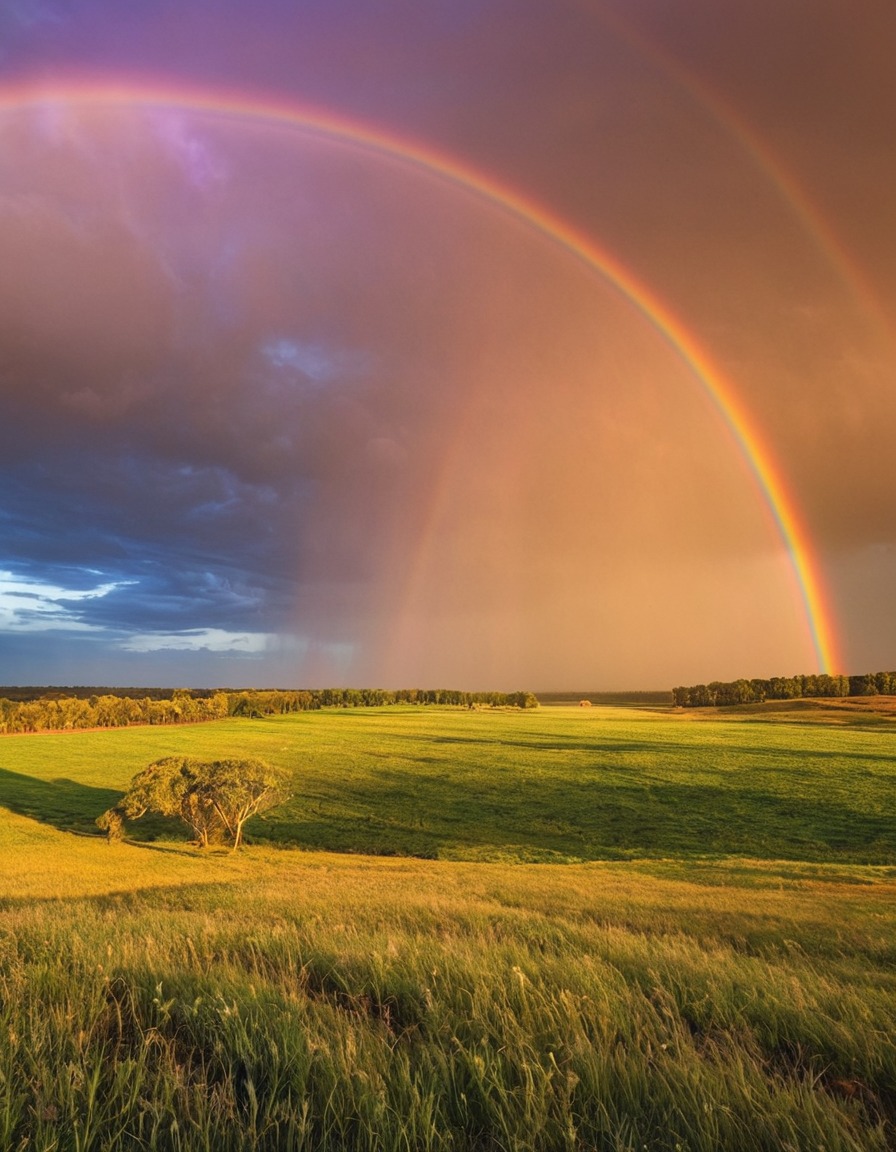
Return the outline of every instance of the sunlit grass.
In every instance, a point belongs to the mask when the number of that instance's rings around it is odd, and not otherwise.
[[[29,1133],[36,1147],[50,1147],[60,1130],[88,1147],[237,1148],[676,1148],[885,1148],[896,1084],[895,884],[875,869],[825,869],[825,880],[779,876],[772,865],[695,866],[690,881],[640,874],[629,864],[514,867],[285,853],[269,849],[207,856],[190,880],[189,859],[169,849],[89,845],[103,860],[84,885],[94,889],[108,857],[118,857],[119,884],[108,870],[105,895],[9,899],[2,914],[1,1119],[8,1148]]]
[[[886,734],[706,722],[595,710],[530,717],[352,713],[203,726],[176,732],[146,730],[0,740],[3,803],[14,809],[0,824],[0,1149],[232,1149],[616,1151],[886,1150],[896,1144],[896,869],[867,865],[859,833],[863,788],[885,810],[892,781]],[[652,792],[692,776],[762,812],[754,796],[798,794],[792,833],[766,832],[778,858],[712,856],[700,851],[709,805],[689,838],[690,809],[678,806],[684,848],[584,864],[519,864],[299,851],[258,843],[246,852],[200,852],[159,824],[155,841],[114,845],[72,830],[153,758],[184,748],[193,755],[254,754],[296,766],[295,807],[270,829],[284,842],[309,826],[309,806],[325,839],[400,827],[436,834],[439,853],[548,854],[574,832],[581,842],[599,827],[581,797],[593,798],[602,780],[614,813],[624,795],[635,827],[644,829]],[[821,797],[825,813],[852,787],[842,839],[838,861],[796,859],[796,840],[813,764],[824,782],[849,774]],[[532,820],[539,785],[551,820],[565,820],[566,831]],[[440,772],[461,793],[454,806],[426,779]]]
[[[842,726],[809,722],[765,723],[751,715],[710,720],[619,708],[565,709],[494,713],[414,708],[316,712],[254,721],[232,720],[175,729],[147,728],[0,739],[0,804],[68,830],[94,832],[94,818],[120,796],[135,773],[160,756],[182,754],[201,758],[258,756],[287,769],[294,779],[294,799],[264,822],[250,824],[248,834],[290,846],[439,858],[544,862],[661,856],[734,855],[761,858],[896,864],[896,755],[880,727]],[[134,836],[175,835],[173,827],[147,821],[131,828]]]

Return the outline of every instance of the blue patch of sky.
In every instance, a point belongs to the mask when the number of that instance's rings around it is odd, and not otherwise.
[[[321,384],[331,379],[337,370],[336,362],[332,353],[322,345],[313,343],[303,343],[285,338],[277,338],[264,345],[262,351],[269,363],[277,369],[286,368],[296,370],[316,383]]]
[[[369,366],[369,357],[358,351],[330,347],[320,342],[300,340],[284,336],[277,336],[270,339],[261,346],[261,352],[268,365],[280,372],[299,374],[308,382],[319,387],[330,384],[344,376],[362,374]]]

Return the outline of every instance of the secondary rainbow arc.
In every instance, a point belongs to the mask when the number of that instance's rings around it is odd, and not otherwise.
[[[121,83],[80,79],[54,84],[23,82],[0,87],[0,112],[43,106],[110,107],[156,107],[271,122],[363,148],[442,180],[503,210],[610,282],[662,336],[689,369],[714,406],[748,468],[769,511],[787,555],[819,672],[832,672],[842,667],[833,615],[809,535],[778,466],[736,390],[693,335],[669,307],[606,248],[542,204],[454,157],[359,121],[287,101],[261,98],[245,94],[132,82]]]
[[[865,271],[793,170],[751,123],[706,77],[687,65],[642,26],[633,16],[599,0],[567,0],[579,11],[594,15],[677,86],[734,141],[769,182],[817,250],[832,267],[886,347],[892,347],[895,338],[893,320]]]

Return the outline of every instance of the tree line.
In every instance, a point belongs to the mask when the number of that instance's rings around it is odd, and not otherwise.
[[[620,690],[618,691],[588,691],[538,692],[538,702],[543,705],[576,705],[586,701],[593,705],[669,705],[671,696],[669,690]]]
[[[366,707],[396,704],[531,708],[539,704],[533,693],[466,692],[442,689],[376,689],[328,688],[307,690],[262,690],[218,691],[177,689],[164,696],[157,690],[150,690],[143,696],[108,693],[86,696],[53,694],[20,701],[0,696],[0,733],[16,733],[190,723],[233,717],[253,718],[333,707]]]
[[[783,700],[807,698],[837,698],[859,696],[896,695],[896,672],[879,672],[853,676],[821,674],[799,675],[791,677],[773,677],[769,679],[740,679],[730,682],[717,682],[672,688],[673,704],[680,707],[724,706],[763,702],[767,700]]]

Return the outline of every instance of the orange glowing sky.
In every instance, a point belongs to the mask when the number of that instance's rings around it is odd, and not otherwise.
[[[107,2],[48,2],[0,14],[0,387],[3,396],[0,591],[0,680],[7,683],[360,684],[612,689],[827,669],[853,672],[892,667],[896,629],[887,607],[895,560],[891,437],[896,423],[893,226],[894,83],[882,43],[895,30],[889,7],[871,3],[858,28],[845,2],[823,6],[811,45],[794,16],[769,3],[676,6],[655,2],[492,5],[387,6],[374,23],[362,5],[186,4],[128,13]]]

